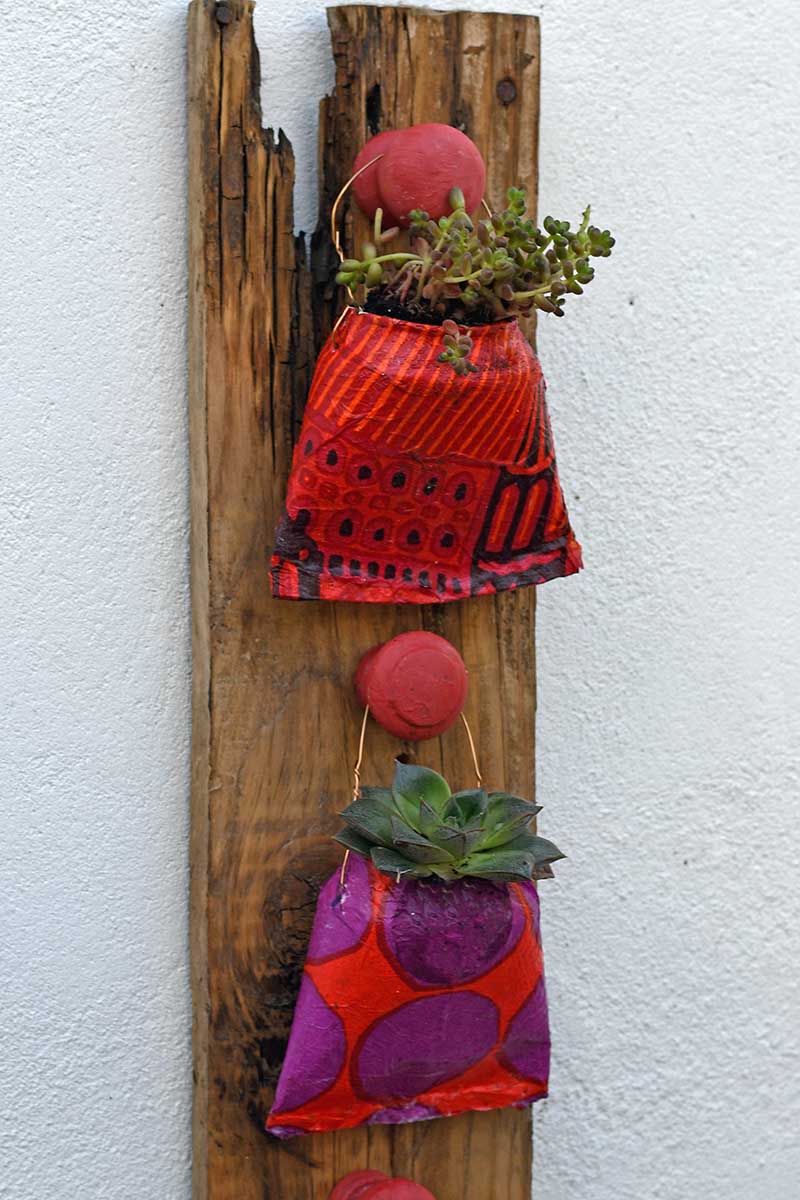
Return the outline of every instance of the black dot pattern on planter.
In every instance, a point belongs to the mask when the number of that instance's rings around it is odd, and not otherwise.
[[[309,488],[320,486],[329,502],[334,499],[335,478],[340,478],[338,498],[347,506],[332,515],[327,532],[331,542],[333,572],[340,577],[346,573],[354,577],[397,579],[402,575],[404,582],[415,582],[424,589],[441,593],[442,577],[447,580],[446,592],[458,594],[458,582],[425,569],[425,551],[428,546],[434,556],[449,560],[457,553],[464,537],[448,519],[445,509],[461,509],[470,503],[474,492],[472,481],[463,470],[435,473],[419,465],[382,468],[361,456],[353,456],[344,445],[308,438],[303,448],[316,456],[316,467],[309,466],[303,479]],[[373,555],[393,554],[400,549],[400,562],[390,563]],[[404,569],[402,549],[417,562]],[[345,490],[346,482],[359,490]],[[319,484],[315,483],[314,469],[318,471]],[[327,476],[332,482],[321,482]]]
[[[459,523],[465,520],[464,511],[474,502],[475,482],[463,468],[433,472],[430,464],[377,464],[338,442],[310,437],[301,443],[304,453],[302,484],[312,493],[318,488],[329,506],[337,502],[342,506],[330,513],[327,530],[330,551],[327,565],[332,577],[392,581],[400,581],[444,598],[463,595],[467,590],[453,572],[453,563],[471,534]],[[302,509],[307,524],[311,510]]]

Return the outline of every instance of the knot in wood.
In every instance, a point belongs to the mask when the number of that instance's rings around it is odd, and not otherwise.
[[[496,94],[501,103],[505,106],[507,106],[514,102],[517,96],[517,89],[514,80],[507,75],[497,83],[496,90]]]
[[[218,4],[215,9],[215,18],[217,22],[222,25],[226,25],[230,23],[232,19],[232,11],[224,4]]]

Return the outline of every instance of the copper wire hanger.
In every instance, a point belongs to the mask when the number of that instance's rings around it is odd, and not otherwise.
[[[382,152],[365,164],[347,180],[338,193],[332,205],[330,216],[330,235],[340,263],[344,262],[345,256],[341,243],[341,236],[338,226],[338,209],[343,198],[356,179],[364,172],[385,156]],[[331,331],[331,341],[333,349],[337,349],[336,340],[336,334],[351,307],[357,307],[349,302],[344,306]],[[492,211],[485,198],[482,198],[481,203],[487,215],[491,219]],[[354,294],[349,285],[345,285],[351,302],[355,300]]]
[[[353,802],[359,799],[361,790],[361,770],[363,759],[367,725],[370,709],[368,704],[364,710],[360,731],[357,758],[353,768],[353,787],[352,798]],[[481,772],[475,744],[469,723],[463,711],[460,716],[466,732],[473,762],[477,788],[483,788],[483,777]],[[340,873],[340,886],[344,886],[347,865],[351,854],[351,849],[346,849]]]

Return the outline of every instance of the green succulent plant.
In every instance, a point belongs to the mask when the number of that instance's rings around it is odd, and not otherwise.
[[[335,836],[342,845],[370,859],[377,869],[390,875],[415,877],[434,876],[447,882],[468,876],[497,881],[525,881],[553,876],[551,864],[565,856],[553,843],[532,833],[529,827],[541,806],[503,792],[487,792],[484,787],[452,793],[445,779],[434,770],[396,760],[392,788],[366,787],[342,814],[346,826]]]
[[[582,294],[595,275],[589,259],[609,257],[616,242],[609,232],[590,224],[591,209],[587,205],[577,229],[548,215],[540,229],[526,211],[526,195],[523,188],[510,188],[505,209],[475,223],[465,210],[463,193],[457,188],[450,193],[451,214],[434,221],[422,210],[412,212],[408,249],[378,253],[385,243],[397,237],[399,229],[382,230],[382,210],[376,212],[372,241],[363,247],[363,259],[345,259],[335,279],[349,289],[359,303],[370,307],[370,295],[376,292],[408,310],[412,317],[444,324],[445,347],[439,359],[463,376],[476,368],[469,360],[471,341],[458,327],[458,322],[488,323],[538,310],[562,317],[567,296]]]

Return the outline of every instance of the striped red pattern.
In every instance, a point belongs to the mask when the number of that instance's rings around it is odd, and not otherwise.
[[[283,598],[427,603],[444,601],[541,582],[580,570],[580,549],[570,527],[557,474],[540,365],[513,320],[471,329],[477,373],[462,378],[437,361],[442,349],[441,329],[350,310],[320,355],[293,463],[286,503],[272,561],[272,593]]]

